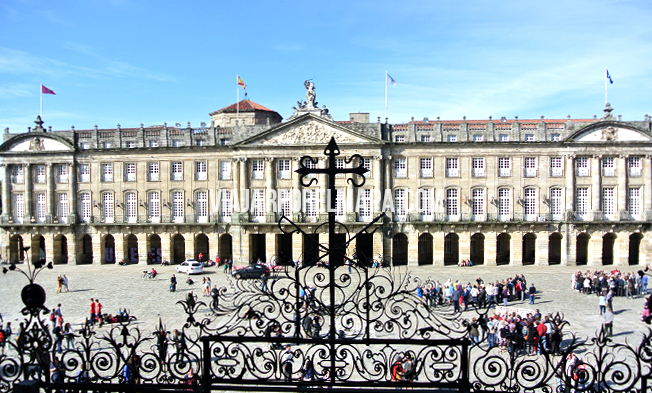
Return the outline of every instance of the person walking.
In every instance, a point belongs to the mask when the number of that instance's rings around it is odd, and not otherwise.
[[[67,277],[64,273],[62,280],[63,278],[63,291],[68,292],[69,292],[69,285],[68,287],[69,282]]]
[[[534,302],[536,291],[536,289],[533,283],[531,283],[529,289],[530,304],[535,304]]]
[[[281,357],[281,363],[285,382],[291,382],[292,378],[292,363],[294,355],[290,345],[288,344],[286,348]]]
[[[603,324],[606,337],[611,337],[613,334],[613,327],[614,315],[612,310],[609,306],[603,316],[604,322],[604,324]]]
[[[604,315],[602,314],[606,312],[606,298],[605,296],[601,294],[599,297],[598,301],[599,303],[599,307],[600,315]]]
[[[95,299],[96,307],[95,305],[96,311],[96,317],[100,328],[103,324],[102,309],[102,305],[99,300],[100,299]]]
[[[90,311],[90,316],[89,321],[92,326],[95,322],[96,314],[96,306],[95,302],[93,298],[91,298]]]
[[[175,274],[173,274],[170,280],[171,280],[170,286],[169,289],[171,292],[175,292],[176,291],[177,281]]]
[[[218,309],[219,305],[219,292],[217,288],[217,285],[214,285],[212,289],[210,294],[212,299],[211,307],[215,313]]]
[[[75,334],[74,336],[74,331],[70,323],[69,322],[65,324],[64,329],[64,333],[66,340],[66,346],[67,350],[74,349],[74,340]]]

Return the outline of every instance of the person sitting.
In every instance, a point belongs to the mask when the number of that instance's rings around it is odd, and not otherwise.
[[[188,276],[186,282],[189,285],[193,285],[194,283],[194,281],[190,278],[192,277]]]
[[[121,266],[126,266],[126,262],[122,259],[117,263]]]
[[[168,261],[164,259],[163,259],[161,263],[161,266],[167,266],[169,265],[169,261]]]

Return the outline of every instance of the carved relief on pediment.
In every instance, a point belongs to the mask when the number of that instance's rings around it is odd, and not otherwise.
[[[261,144],[268,145],[285,145],[308,144],[325,144],[329,142],[331,137],[334,137],[338,143],[360,143],[365,141],[357,137],[317,122],[309,122],[290,129],[283,133],[273,136],[268,139],[260,142]]]

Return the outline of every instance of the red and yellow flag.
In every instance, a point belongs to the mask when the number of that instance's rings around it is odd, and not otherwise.
[[[238,74],[237,79],[237,84],[243,88],[243,89],[247,89],[246,88],[245,84],[239,76]]]

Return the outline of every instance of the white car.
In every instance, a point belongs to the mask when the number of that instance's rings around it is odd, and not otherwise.
[[[194,260],[187,260],[176,266],[176,271],[179,273],[195,274],[199,274],[203,273],[203,267],[201,262]]]

